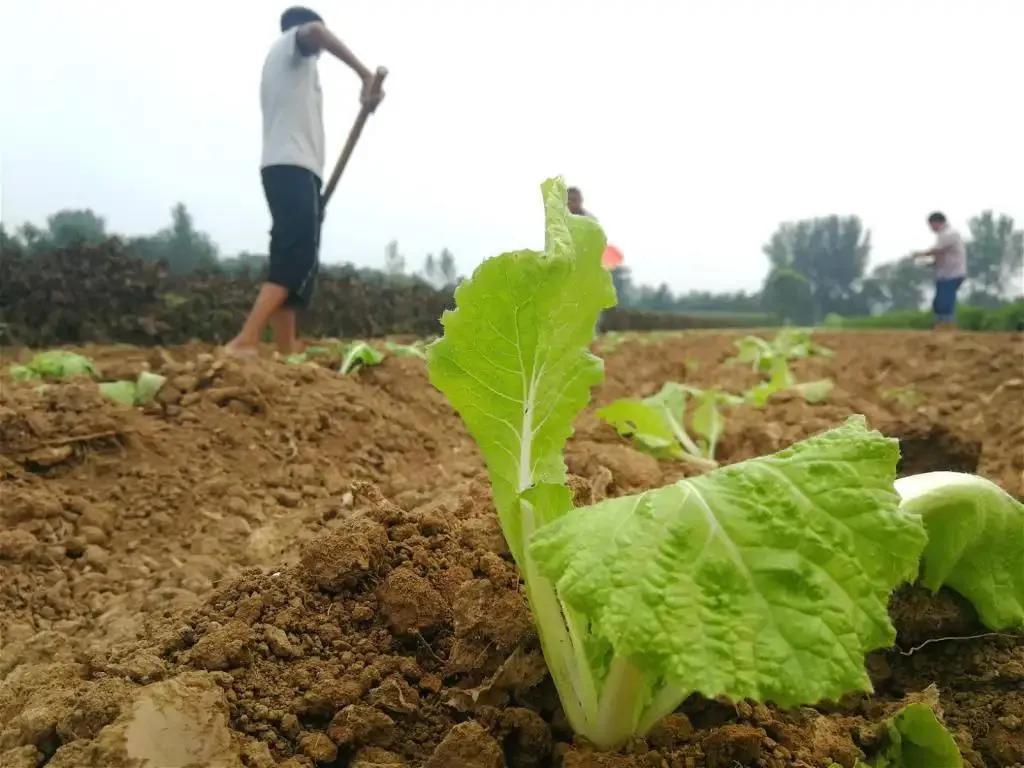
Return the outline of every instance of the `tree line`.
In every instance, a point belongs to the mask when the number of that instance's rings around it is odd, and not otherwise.
[[[121,238],[132,252],[146,260],[164,262],[171,274],[179,275],[205,269],[212,270],[231,265],[231,260],[221,262],[218,249],[209,235],[195,228],[193,217],[182,202],[171,208],[171,223],[151,235]],[[65,209],[50,215],[42,228],[27,222],[10,234],[0,224],[0,249],[26,251],[29,255],[77,246],[102,243],[114,236],[107,228],[105,219],[90,209]]]
[[[657,286],[637,285],[627,267],[612,273],[621,306],[631,309],[684,313],[717,312],[740,313],[770,313],[784,323],[817,324],[830,314],[856,316],[922,308],[931,295],[932,268],[914,261],[911,255],[867,269],[871,251],[871,233],[857,216],[832,216],[782,223],[763,247],[769,269],[760,291],[715,292],[695,291],[675,295],[666,282]],[[1021,271],[1024,264],[1024,233],[1010,216],[985,211],[969,220],[967,242],[969,278],[963,298],[967,303],[983,307],[996,307],[1022,292]],[[197,229],[185,204],[173,206],[169,225],[150,235],[122,238],[131,251],[145,259],[164,262],[172,276],[202,270],[233,272],[243,270],[260,271],[267,256],[245,252],[225,258],[208,234]],[[0,224],[0,248],[34,253],[81,244],[99,243],[110,237],[104,218],[88,210],[61,210],[48,217],[43,228],[27,223],[10,234]],[[455,285],[460,280],[454,255],[446,248],[426,256],[421,267],[412,269],[394,239],[384,249],[383,270],[360,269],[368,278],[395,282],[422,281],[438,289]]]
[[[119,237],[131,252],[145,260],[164,263],[170,275],[180,276],[199,271],[228,272],[251,271],[258,272],[266,263],[267,255],[243,251],[233,256],[223,256],[209,234],[197,229],[191,214],[183,203],[177,203],[171,210],[170,224],[149,236]],[[42,227],[27,222],[10,233],[0,223],[0,250],[17,251],[31,255],[76,246],[102,243],[116,235],[108,231],[105,219],[90,209],[65,209],[50,215]],[[454,285],[460,280],[454,256],[447,248],[442,248],[437,256],[427,254],[420,270],[407,271],[406,257],[399,253],[397,241],[391,241],[385,248],[383,270],[358,270],[370,279],[404,282],[419,280],[439,289]]]

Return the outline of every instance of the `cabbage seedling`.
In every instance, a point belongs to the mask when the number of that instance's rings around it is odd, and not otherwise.
[[[773,394],[788,389],[796,390],[810,404],[822,402],[827,398],[833,387],[831,380],[825,379],[798,384],[789,368],[789,360],[814,356],[833,356],[833,351],[813,342],[809,330],[788,328],[780,331],[770,342],[751,334],[734,342],[739,353],[729,361],[750,364],[753,371],[769,375],[767,380],[749,390],[746,396],[748,401],[758,407],[764,406]]]
[[[405,345],[389,341],[385,342],[385,348],[397,357],[417,357],[426,360],[426,344],[421,340],[417,340],[411,344]]]
[[[597,315],[615,302],[610,278],[600,265],[605,239],[595,221],[568,214],[561,180],[542,185],[547,221],[544,253],[517,250],[485,261],[456,290],[456,309],[443,314],[444,337],[428,348],[429,376],[460,414],[486,460],[502,530],[521,573],[546,660],[567,717],[574,730],[601,748],[613,748],[644,732],[691,694],[775,702],[781,706],[809,704],[871,687],[863,662],[866,652],[892,644],[895,635],[886,605],[894,586],[915,576],[927,536],[919,515],[902,513],[893,487],[899,443],[868,429],[861,418],[775,454],[681,480],[663,488],[574,510],[562,453],[573,423],[603,375],[602,361],[588,352]]]
[[[99,383],[99,387],[101,394],[114,401],[129,406],[144,406],[153,402],[166,381],[166,377],[147,371],[142,371],[135,381],[125,380]]]
[[[347,374],[361,367],[378,365],[384,360],[384,355],[364,341],[355,341],[346,350],[339,369],[340,373]]]
[[[35,355],[27,365],[11,365],[8,371],[14,380],[64,379],[76,376],[87,376],[91,378],[99,377],[99,372],[89,358],[79,354],[64,350],[48,350]]]
[[[718,440],[724,428],[723,408],[742,403],[742,398],[721,391],[715,388],[705,390],[668,381],[656,395],[643,399],[623,398],[597,411],[597,415],[615,428],[624,437],[631,438],[638,449],[662,459],[669,458],[689,461],[705,469],[718,466],[714,459]],[[696,407],[687,419],[687,407],[692,400]],[[695,437],[691,437],[687,429],[687,421]]]

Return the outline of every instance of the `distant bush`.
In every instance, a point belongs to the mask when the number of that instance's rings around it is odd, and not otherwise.
[[[959,327],[966,330],[1003,331],[1024,330],[1024,299],[1020,299],[996,308],[986,309],[970,306],[964,306],[958,311],[957,322]]]
[[[1017,331],[1024,330],[1024,299],[1019,299],[992,309],[975,306],[963,305],[958,307],[956,318],[958,327],[963,330],[980,331]],[[841,316],[833,314],[826,317],[824,325],[829,328],[856,329],[930,329],[934,321],[933,314],[929,311],[906,310],[871,316]]]
[[[165,264],[138,257],[137,251],[115,239],[95,244],[84,244],[33,254],[0,247],[0,343],[45,346],[62,343],[119,342],[138,344],[173,344],[194,338],[221,343],[235,335],[263,281],[259,261],[238,265],[238,271],[200,270],[177,276],[169,275]],[[438,291],[425,283],[411,278],[393,279],[347,265],[333,265],[322,270],[312,308],[302,314],[301,329],[310,336],[364,337],[391,334],[429,335],[440,332],[439,317],[452,302],[451,291]]]

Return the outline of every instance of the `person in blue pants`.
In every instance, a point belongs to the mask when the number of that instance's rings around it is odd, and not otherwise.
[[[967,276],[966,249],[962,237],[950,224],[943,213],[937,211],[930,214],[928,218],[928,225],[936,235],[936,240],[932,248],[914,254],[915,258],[927,261],[935,266],[935,293],[932,306],[935,318],[935,330],[952,330],[955,326],[955,315],[957,292]]]

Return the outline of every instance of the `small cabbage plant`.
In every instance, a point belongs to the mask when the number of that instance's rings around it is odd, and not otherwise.
[[[705,469],[716,467],[715,454],[718,441],[724,428],[724,408],[742,403],[743,399],[715,388],[703,389],[668,381],[657,394],[644,399],[628,398],[619,399],[599,410],[597,415],[616,429],[622,436],[631,438],[637,448],[658,458],[685,460]],[[691,414],[686,412],[691,401],[694,405]]]
[[[409,344],[401,344],[390,341],[385,341],[385,347],[389,352],[397,357],[415,357],[426,360],[426,343],[422,340],[416,340]]]
[[[939,707],[937,688],[932,686],[917,696],[920,700],[909,703],[885,720],[881,728],[882,746],[876,754],[865,762],[857,762],[855,768],[961,768],[964,764],[960,751],[952,735],[946,730],[936,712]],[[837,763],[829,768],[842,768]]]
[[[9,367],[9,373],[14,380],[19,381],[48,379],[53,380],[59,380],[79,376],[86,376],[92,378],[98,378],[99,372],[90,359],[80,354],[64,350],[48,350],[36,354],[27,364],[21,365],[17,364]]]
[[[315,363],[317,359],[329,356],[333,353],[330,347],[316,345],[307,347],[303,352],[290,354],[283,358],[283,362],[288,365],[302,365],[308,363]]]
[[[929,540],[924,511],[902,508],[894,485],[899,443],[867,428],[862,417],[775,454],[724,467],[653,490],[574,509],[563,454],[574,420],[603,376],[603,362],[588,351],[598,314],[615,303],[611,279],[600,264],[605,240],[595,221],[566,211],[564,183],[553,179],[542,186],[547,220],[544,252],[516,251],[487,260],[455,290],[456,309],[443,314],[444,336],[428,348],[429,376],[460,414],[485,458],[502,530],[519,568],[550,673],[572,728],[600,748],[611,749],[646,731],[692,694],[772,702],[785,707],[837,699],[847,692],[872,688],[863,660],[867,652],[893,644],[895,633],[886,609],[893,588],[916,577]],[[1019,548],[1008,564],[1019,568],[1023,562]],[[1022,520],[1019,505],[1007,514]]]
[[[349,345],[344,354],[338,371],[343,374],[348,374],[363,367],[379,365],[384,360],[384,354],[373,347],[365,341],[356,341]]]
[[[833,388],[833,382],[829,379],[798,383],[789,366],[789,361],[812,356],[832,356],[832,350],[812,342],[810,332],[804,329],[782,329],[771,342],[751,334],[734,342],[739,352],[730,362],[751,364],[752,370],[768,377],[746,393],[746,401],[758,407],[764,406],[773,394],[786,390],[796,391],[809,403],[813,404],[825,401]]]
[[[123,380],[99,383],[100,393],[111,400],[127,406],[143,406],[151,404],[167,380],[164,376],[147,371],[142,371],[135,381]]]

